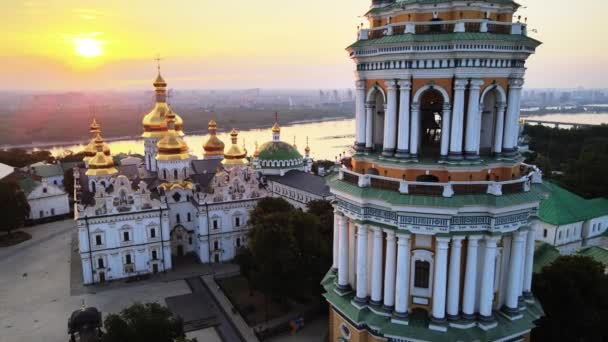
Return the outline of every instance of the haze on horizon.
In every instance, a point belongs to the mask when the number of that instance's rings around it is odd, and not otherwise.
[[[0,90],[43,90],[148,89],[155,72],[155,57],[160,53],[163,73],[171,87],[184,89],[209,88],[219,89],[236,88],[308,89],[325,88],[349,88],[353,86],[353,65],[343,48],[355,41],[356,25],[367,20],[362,17],[372,0],[309,0],[300,2],[276,0],[240,1],[177,0],[173,1],[89,1],[67,0],[50,2],[31,0],[5,3],[0,16],[4,32],[0,37],[0,72],[3,76]],[[588,0],[581,6],[570,0],[521,0],[522,8],[517,14],[528,18],[530,35],[544,43],[528,63],[527,88],[545,88],[606,87],[608,76],[608,26],[602,16],[608,12],[608,1]]]

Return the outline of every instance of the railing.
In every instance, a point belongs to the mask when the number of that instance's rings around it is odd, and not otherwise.
[[[500,34],[527,35],[527,31],[526,24],[518,22],[516,23],[508,22],[492,21],[485,19],[465,19],[461,20],[455,20],[399,23],[389,24],[368,29],[359,29],[358,40],[376,39],[388,36],[406,34],[436,34],[466,32],[476,32]]]
[[[505,181],[451,181],[446,183],[434,182],[422,182],[399,180],[392,178],[382,176],[367,174],[359,174],[344,167],[339,170],[339,180],[364,188],[368,187],[385,190],[396,191],[404,194],[449,197],[456,195],[477,194],[490,194],[496,196],[530,191],[530,187],[532,183],[542,183],[542,172],[535,166],[522,164],[522,177],[516,179]]]

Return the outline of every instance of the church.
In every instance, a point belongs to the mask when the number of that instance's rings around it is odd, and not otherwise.
[[[249,213],[261,198],[272,196],[283,197],[304,209],[308,200],[332,198],[323,178],[311,174],[312,162],[310,148],[306,145],[304,157],[294,146],[280,140],[280,128],[277,117],[269,135],[270,141],[258,147],[250,159],[244,146],[239,144],[238,130],[232,129],[230,134],[231,140],[227,145],[217,137],[217,123],[213,120],[208,123],[209,136],[203,147],[204,159],[198,159],[190,153],[190,148],[184,140],[184,121],[167,102],[167,84],[161,75],[159,66],[158,74],[153,83],[156,102],[153,109],[142,118],[144,149],[144,160],[130,157],[128,161],[115,166],[109,146],[102,137],[100,124],[94,120],[90,126],[91,140],[85,148],[84,168],[74,168],[75,211],[84,284],[97,283],[170,270],[174,267],[174,261],[187,255],[193,255],[202,263],[218,263],[233,259],[239,247],[247,245]],[[284,183],[298,191],[298,196],[290,196],[293,192],[271,190]],[[310,193],[307,184],[318,184]]]
[[[329,182],[335,197],[333,266],[322,282],[329,307],[329,341],[528,341],[534,322],[543,315],[542,307],[532,293],[533,262],[539,206],[548,193],[539,168],[524,163],[517,146],[521,96],[527,59],[541,43],[527,35],[527,27],[514,15],[520,5],[510,0],[487,0],[472,2],[440,0],[372,0],[366,16],[370,24],[358,28],[357,40],[346,49],[355,65],[356,105],[355,153],[350,164],[339,171],[339,176]]]

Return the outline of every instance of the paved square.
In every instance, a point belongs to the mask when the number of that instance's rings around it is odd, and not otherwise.
[[[122,286],[94,293],[84,293],[70,296],[70,262],[72,234],[76,229],[73,219],[31,227],[25,230],[34,236],[31,240],[18,245],[0,249],[0,342],[67,341],[67,320],[72,311],[78,309],[84,299],[86,306],[95,306],[103,312],[104,316],[110,312],[117,312],[136,301],[145,302],[158,302],[165,305],[163,298],[191,293],[184,280],[147,282],[131,286]]]

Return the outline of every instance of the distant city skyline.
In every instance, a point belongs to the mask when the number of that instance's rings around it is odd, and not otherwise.
[[[99,90],[149,89],[156,68],[154,58],[160,53],[163,73],[173,89],[240,89],[253,88],[276,89],[328,89],[353,87],[353,65],[343,48],[355,41],[356,25],[367,22],[363,16],[371,0],[335,0],[330,2],[318,0],[297,3],[275,0],[235,3],[180,0],[172,2],[148,1],[90,1],[85,5],[75,0],[48,3],[40,1],[7,2],[0,16],[5,28],[0,39],[0,72],[3,76],[0,90]],[[607,48],[608,44],[607,25],[601,16],[608,11],[608,3],[597,0],[586,1],[583,7],[564,0],[522,0],[521,16],[528,19],[530,35],[544,43],[529,61],[526,88],[608,88]]]

